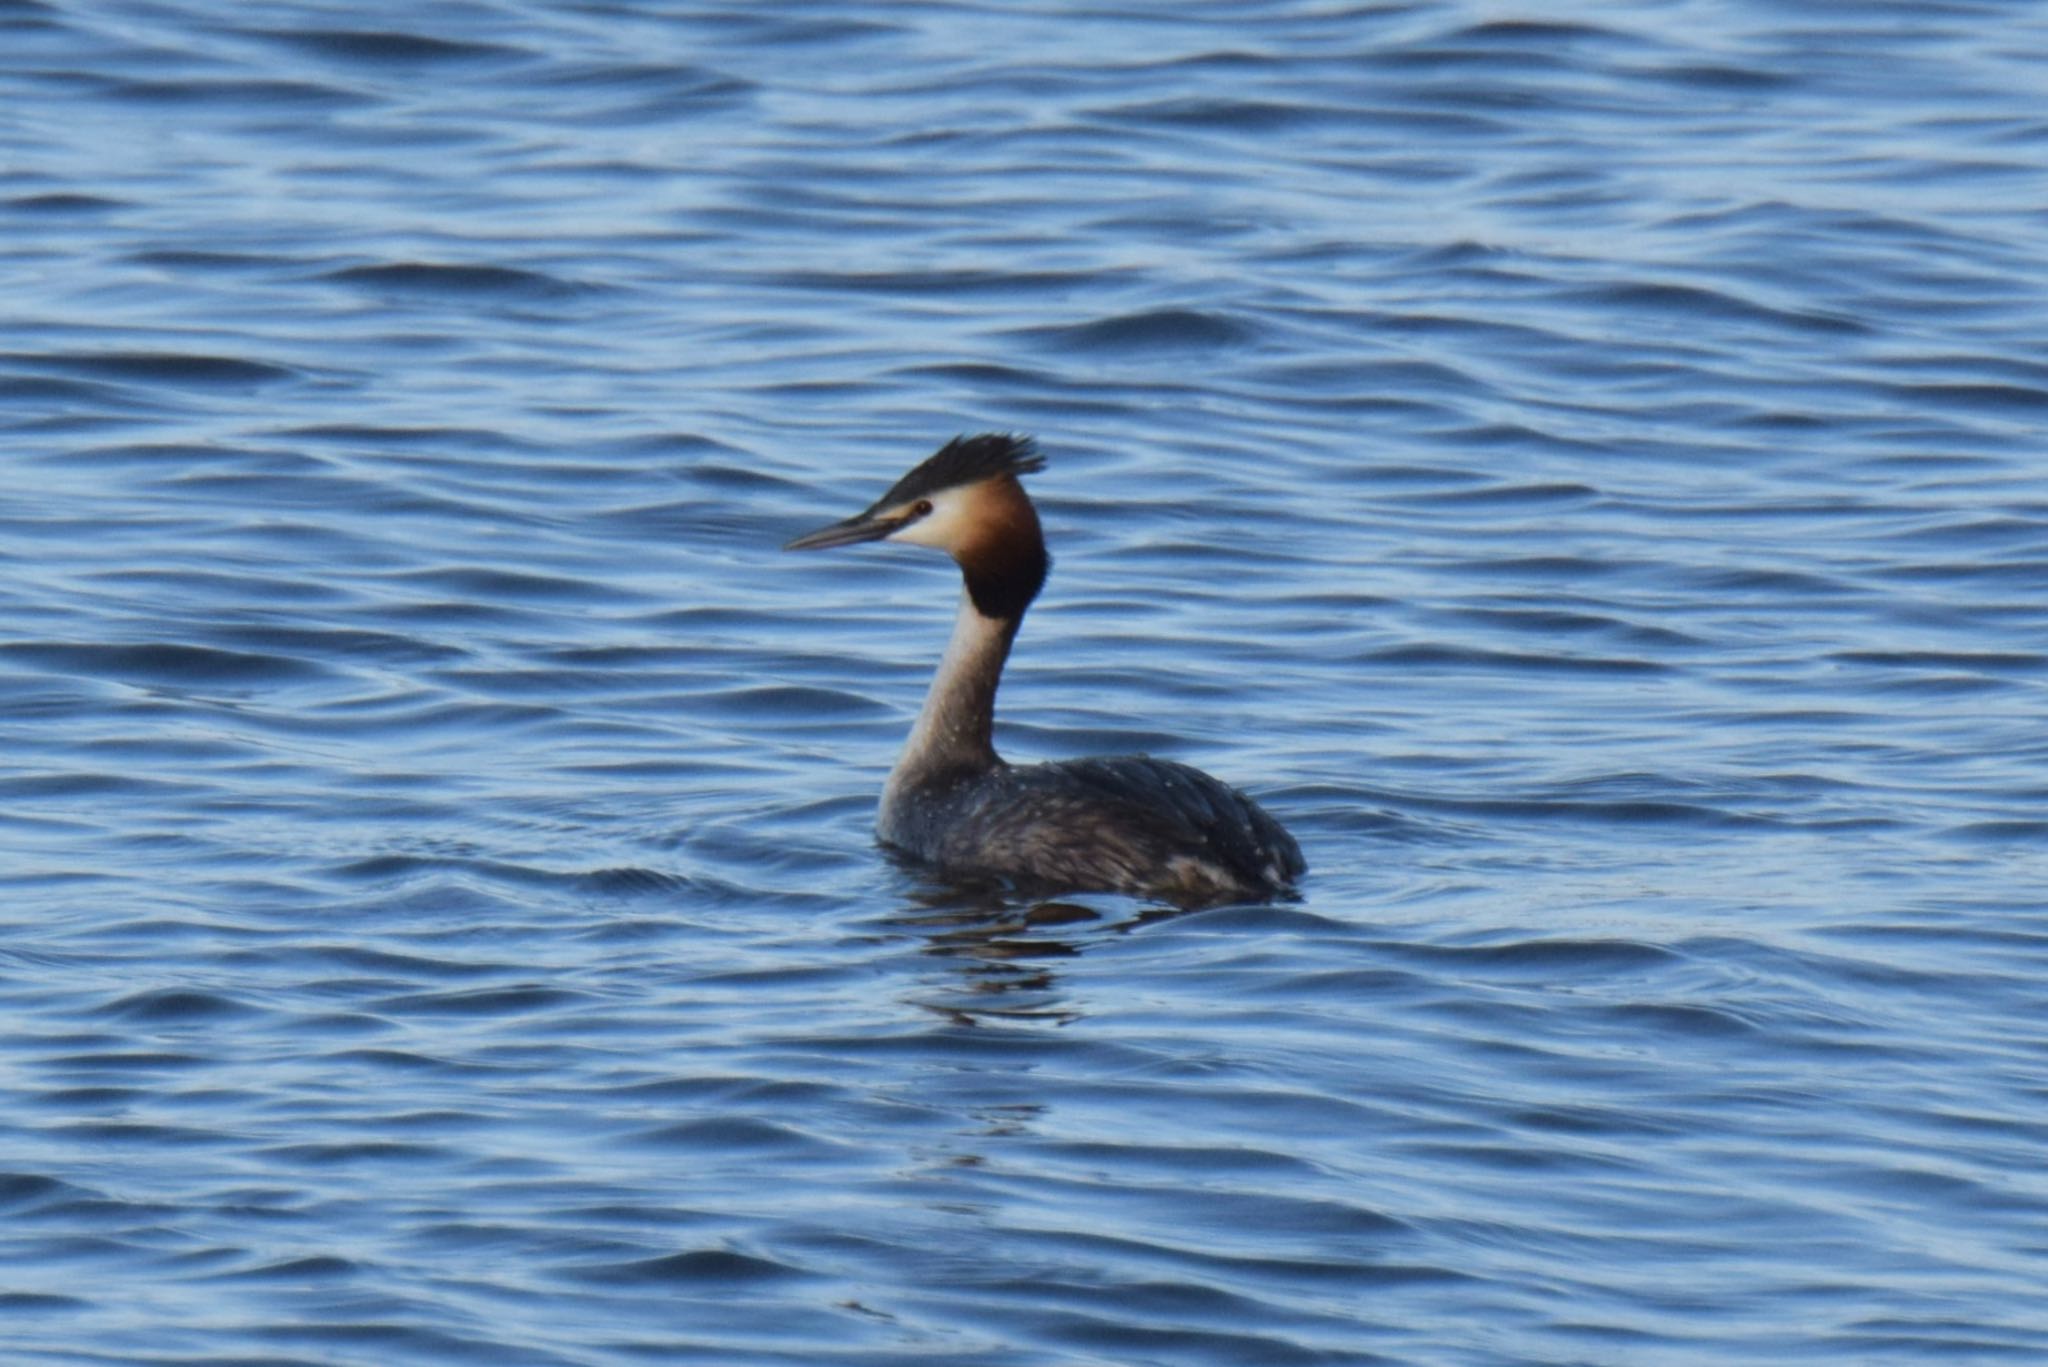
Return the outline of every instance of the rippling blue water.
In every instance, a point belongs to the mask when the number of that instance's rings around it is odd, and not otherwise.
[[[2047,996],[2048,370],[2048,15],[2031,3],[1234,4],[1166,6],[111,3],[0,0],[0,729],[0,1336],[8,1363],[1730,1364],[2048,1360]],[[1053,463],[1035,482],[1059,561],[1005,688],[1003,744],[1019,758],[1144,749],[1197,763],[1251,790],[1300,835],[1313,869],[1300,902],[1178,916],[1109,896],[1040,905],[943,887],[872,848],[871,805],[946,633],[955,590],[945,564],[888,548],[784,558],[786,536],[859,507],[945,436],[990,427],[1037,432]]]

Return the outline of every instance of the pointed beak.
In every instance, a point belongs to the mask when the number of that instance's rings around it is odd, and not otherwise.
[[[829,548],[883,539],[906,524],[907,519],[881,516],[871,510],[804,534],[786,543],[784,550],[808,550]]]

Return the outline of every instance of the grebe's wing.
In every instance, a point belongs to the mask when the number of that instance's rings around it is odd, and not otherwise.
[[[1108,814],[1159,828],[1169,844],[1185,849],[1198,850],[1247,887],[1275,889],[1289,884],[1307,868],[1297,842],[1282,826],[1242,792],[1191,766],[1148,756],[1123,756],[1055,762],[1030,768],[1099,797]]]

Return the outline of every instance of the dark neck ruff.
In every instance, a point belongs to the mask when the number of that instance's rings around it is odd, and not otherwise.
[[[1039,592],[1049,571],[1050,559],[1040,540],[1000,546],[961,565],[965,586],[976,610],[986,617],[1016,625]]]
[[[1051,564],[1035,508],[1014,477],[989,485],[999,511],[985,532],[955,554],[970,598],[978,612],[989,618],[1016,624],[1042,588]]]

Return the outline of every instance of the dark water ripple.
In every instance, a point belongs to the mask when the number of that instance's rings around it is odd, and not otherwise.
[[[2024,4],[1399,6],[655,8],[611,5],[72,7],[0,1],[0,456],[0,1337],[8,1363],[1465,1363],[2035,1362],[2044,1359],[2047,887],[2048,285],[2040,14]],[[937,439],[983,426],[1038,431],[1053,461],[1038,485],[1059,563],[1005,692],[1007,748],[1024,757],[1146,748],[1241,781],[1300,833],[1315,872],[1299,903],[1175,915],[1112,896],[1039,903],[931,882],[871,849],[872,799],[937,653],[953,591],[940,567],[884,552],[797,563],[773,547],[866,499]]]

